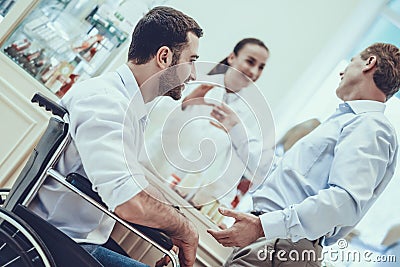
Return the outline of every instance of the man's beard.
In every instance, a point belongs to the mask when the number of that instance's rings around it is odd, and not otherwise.
[[[182,92],[185,86],[186,85],[182,84],[178,86],[177,86],[172,89],[168,90],[167,92],[162,95],[167,96],[168,96],[175,100],[177,100],[181,99],[182,95]]]
[[[176,71],[177,69],[176,64],[174,64],[163,72],[160,76],[159,91],[159,95],[168,96],[175,100],[179,100],[180,99],[182,95],[182,91],[185,87],[184,83],[188,81],[187,80],[183,82],[180,81]]]

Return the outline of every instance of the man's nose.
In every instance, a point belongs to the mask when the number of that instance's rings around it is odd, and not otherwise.
[[[191,65],[191,70],[189,79],[192,80],[196,80],[197,76],[196,75],[196,69],[194,61]]]

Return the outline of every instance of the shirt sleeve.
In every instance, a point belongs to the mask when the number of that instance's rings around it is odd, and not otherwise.
[[[81,158],[86,173],[93,186],[107,206],[112,212],[119,205],[125,202],[137,194],[148,185],[137,158],[129,155],[137,155],[136,147],[134,143],[135,138],[135,129],[128,130],[124,130],[124,122],[125,116],[128,106],[128,100],[122,96],[109,95],[106,93],[86,96],[77,100],[68,106],[70,117],[70,132]],[[125,123],[127,125],[134,125],[129,119]],[[129,167],[127,163],[127,158],[129,161]],[[131,140],[131,143],[126,141]]]
[[[270,168],[273,158],[274,154],[274,150],[272,146],[267,143],[264,138],[258,135],[254,134],[250,127],[244,128],[242,123],[237,123],[229,132],[235,152],[243,163],[245,164],[247,169],[253,177],[253,183],[257,184],[256,186],[262,182],[266,176]]]
[[[393,174],[394,167],[388,169],[388,165],[395,164],[395,156],[397,149],[396,137],[391,127],[379,121],[361,117],[352,123],[344,127],[334,149],[334,156],[330,170],[327,188],[319,191],[318,195],[310,196],[298,204],[291,205],[283,210],[279,210],[263,214],[260,218],[265,235],[267,239],[278,238],[289,238],[296,241],[302,238],[314,240],[332,231],[335,227],[352,226],[358,222],[372,204],[370,199],[377,199],[376,189],[384,179],[390,180]]]

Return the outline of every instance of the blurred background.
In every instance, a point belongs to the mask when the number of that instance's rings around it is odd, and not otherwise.
[[[339,81],[339,72],[344,69],[351,57],[374,42],[390,42],[400,47],[400,0],[338,0],[334,1],[308,0],[297,1],[289,0],[254,0],[250,1],[228,0],[204,0],[200,1],[188,0],[102,0],[0,0],[0,39],[3,52],[13,45],[21,47],[27,35],[32,34],[29,30],[42,23],[48,25],[48,22],[40,21],[38,13],[33,12],[30,18],[28,13],[35,8],[41,12],[49,12],[63,6],[61,12],[79,17],[78,14],[85,14],[81,17],[88,25],[77,25],[72,23],[61,25],[64,29],[78,29],[85,33],[87,27],[100,29],[84,36],[75,36],[79,42],[71,40],[71,44],[74,49],[72,57],[68,59],[70,65],[84,71],[79,74],[82,79],[115,68],[125,62],[133,26],[142,15],[154,6],[167,5],[182,11],[195,18],[204,30],[204,36],[200,39],[199,61],[218,62],[229,54],[236,43],[243,38],[254,37],[262,40],[270,48],[270,56],[263,74],[256,83],[269,104],[275,121],[277,141],[292,127],[303,121],[313,118],[323,121],[333,112],[340,101],[334,93]],[[360,239],[367,244],[380,245],[391,227],[400,222],[399,205],[400,174],[399,170],[384,193],[357,227]],[[399,93],[388,102],[387,114],[397,130],[400,134],[400,107]],[[10,165],[13,151],[0,159],[1,178],[10,176],[16,169]],[[7,77],[10,84],[21,81],[18,75],[7,75],[11,71],[17,73],[15,66],[9,70],[2,67],[0,78]],[[8,144],[16,143],[14,135],[10,134],[0,146],[0,151],[8,151]],[[14,113],[7,110],[1,112],[0,119],[3,124],[9,124]],[[42,78],[42,83],[55,94],[59,89],[56,78],[46,85]],[[104,26],[101,16],[108,17],[107,9],[112,10],[113,21]],[[2,85],[0,93],[14,96],[13,88]],[[85,42],[93,41],[90,51],[79,51]],[[55,54],[52,59],[55,65],[66,60]],[[43,49],[26,55],[40,59]],[[29,77],[28,83],[15,88],[27,88],[34,82]],[[97,11],[90,16],[86,16],[92,9]],[[39,75],[30,73],[40,82]],[[18,161],[22,162],[26,157],[18,157]],[[18,92],[29,97],[31,93]],[[85,66],[79,63],[87,61]],[[112,31],[110,23],[115,27]],[[67,34],[74,35],[71,30]],[[17,132],[10,128],[11,133]]]
[[[232,47],[241,39],[247,37],[255,37],[263,40],[270,49],[271,54],[263,74],[256,83],[269,103],[275,120],[277,140],[284,135],[286,131],[296,124],[311,118],[317,118],[322,121],[333,112],[340,101],[334,93],[339,81],[339,72],[344,69],[351,57],[374,42],[390,42],[398,46],[400,45],[400,1],[362,0],[350,0],[324,1],[314,0],[292,1],[288,0],[274,1],[256,0],[249,2],[223,0],[215,1],[191,1],[171,0],[164,3],[190,14],[195,18],[203,28],[205,33],[199,48],[200,60],[211,61],[219,61],[231,52]],[[379,245],[390,227],[400,222],[400,215],[397,208],[400,204],[398,193],[400,186],[399,170],[385,192],[357,227],[364,241]],[[398,95],[389,100],[386,113],[400,134],[400,107]]]

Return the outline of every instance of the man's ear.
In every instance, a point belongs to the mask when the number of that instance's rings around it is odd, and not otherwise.
[[[166,46],[161,46],[157,51],[156,56],[156,60],[157,64],[161,69],[165,69],[169,67],[170,66],[172,62],[172,58],[173,54],[170,48]]]
[[[363,69],[364,72],[368,71],[375,67],[377,63],[377,60],[376,56],[373,55],[367,58],[366,63]]]

